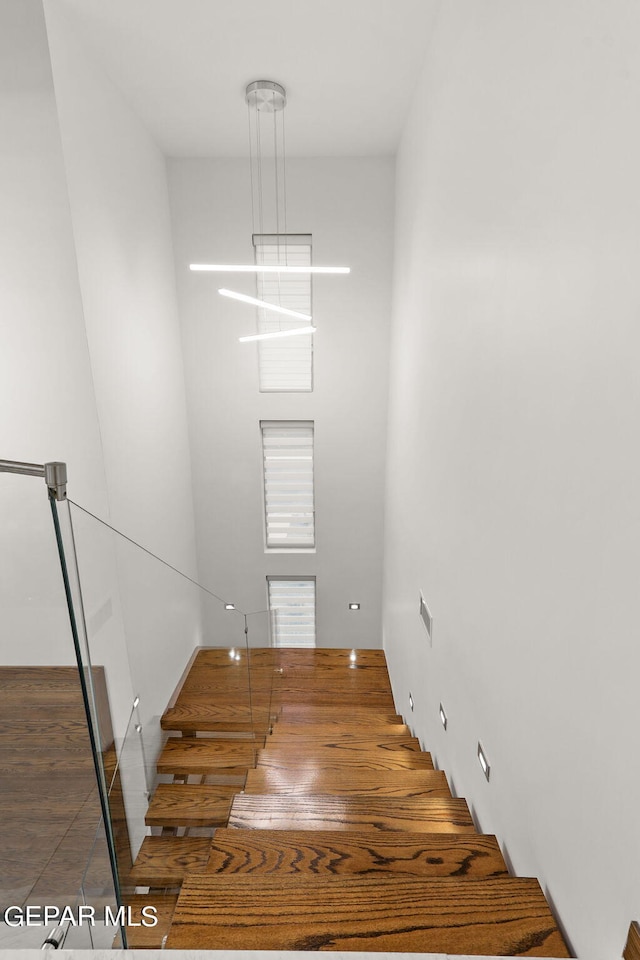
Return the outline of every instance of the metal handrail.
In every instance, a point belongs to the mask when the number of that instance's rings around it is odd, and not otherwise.
[[[55,950],[59,949],[63,946],[70,927],[70,920],[66,920],[52,929],[43,943],[40,950]]]
[[[67,472],[66,463],[56,461],[43,464],[36,464],[25,462],[6,460],[0,460],[0,473],[7,473],[30,476],[44,477],[50,496],[54,499],[60,501],[66,499]]]

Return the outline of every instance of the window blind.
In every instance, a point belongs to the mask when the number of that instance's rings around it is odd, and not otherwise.
[[[261,421],[262,436],[266,545],[270,549],[313,548],[315,544],[314,514],[313,421]]]
[[[263,392],[310,392],[313,388],[313,342],[310,334],[258,342],[259,378],[259,389]],[[257,274],[257,298],[312,316],[312,297],[311,274]],[[256,263],[267,265],[286,264],[292,266],[311,266],[311,237],[307,235],[260,235],[253,236]],[[257,333],[269,333],[304,326],[305,321],[258,309]]]
[[[288,580],[277,578],[268,578],[269,604],[271,615],[273,645],[277,647],[316,647],[315,614],[315,578]]]

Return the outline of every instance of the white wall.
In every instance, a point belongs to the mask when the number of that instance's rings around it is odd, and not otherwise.
[[[192,577],[196,575],[195,539],[183,367],[177,306],[165,159],[124,98],[98,65],[89,45],[75,30],[60,4],[46,2],[45,7],[87,333],[109,493],[110,513],[106,519],[132,539]],[[119,594],[135,693],[140,696],[144,722],[161,714],[200,635],[200,605],[190,585],[140,551],[102,531],[96,522],[78,518],[81,559],[99,564],[92,577],[87,571],[88,617],[99,626],[111,607],[116,611]],[[101,625],[94,640],[103,657],[109,660],[108,634]],[[115,557],[119,582],[111,584],[104,571]]]
[[[98,511],[107,511],[107,495],[98,421],[83,315],[65,176],[43,12],[40,0],[6,0],[0,7],[0,229],[0,458],[42,463],[48,460],[67,461],[75,495]],[[43,480],[0,475],[0,586],[2,614],[0,657],[3,663],[70,663],[73,653],[46,491]]]
[[[287,165],[289,232],[312,233],[314,263],[350,264],[352,275],[314,279],[315,355],[315,388],[312,394],[260,394],[258,387],[256,344],[238,344],[237,337],[255,327],[255,312],[217,296],[220,277],[189,273],[188,263],[252,261],[250,182],[247,160],[172,160],[169,166],[179,299],[184,338],[198,532],[198,554],[201,579],[248,611],[265,609],[267,574],[316,575],[318,644],[324,646],[380,646],[382,524],[393,201],[393,162],[389,159],[324,160],[289,158]],[[315,423],[317,553],[264,555],[260,426],[261,419],[313,419]],[[348,612],[349,600],[361,601],[360,613]]]
[[[195,542],[181,348],[176,302],[166,174],[163,157],[63,17],[59,5],[47,5],[47,26],[41,0],[10,0],[2,6],[0,79],[3,138],[0,148],[0,251],[2,256],[0,382],[0,457],[41,462],[57,458],[69,464],[69,496],[192,575],[196,571]],[[156,716],[164,707],[201,632],[199,599],[178,577],[119,544],[94,521],[78,518],[77,538],[94,663],[106,664],[115,732],[124,734],[134,692],[141,694],[143,720]],[[0,477],[2,663],[73,663],[73,654],[44,481],[5,476]],[[130,644],[133,685],[128,675],[124,631]],[[55,91],[50,56],[55,66]]]
[[[522,0],[458,0],[443,4],[428,61],[406,126],[397,162],[397,226],[386,533],[384,635],[399,709],[407,714],[409,690],[415,700],[414,728],[471,804],[484,831],[498,833],[518,874],[539,876],[580,958],[619,957],[630,921],[640,913],[640,797],[637,612],[640,553],[639,353],[640,137],[637,120],[640,103],[640,7],[627,0],[553,3]],[[436,619],[433,645],[430,649],[416,611],[421,587]],[[493,766],[487,784],[475,756],[480,738]],[[449,715],[446,735],[437,720],[440,701]]]

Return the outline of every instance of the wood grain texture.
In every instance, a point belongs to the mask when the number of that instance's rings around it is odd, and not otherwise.
[[[276,794],[299,795],[312,794],[353,795],[378,797],[437,797],[450,798],[451,794],[444,771],[427,770],[387,771],[349,770],[348,774],[307,767],[304,774],[297,768],[287,770],[259,767],[248,771],[244,789],[245,794]]]
[[[233,798],[239,788],[232,786],[212,786],[197,784],[159,784],[149,805],[145,819],[145,823],[150,826],[189,826],[193,827],[200,826],[214,827],[226,825]]]
[[[161,719],[161,725],[164,730],[192,730],[226,732],[252,732],[257,721],[261,727],[266,726],[269,716],[268,710],[256,711],[252,713],[248,705],[215,701],[209,696],[185,696],[173,707],[167,709]]]
[[[156,926],[127,926],[126,931],[128,949],[160,949],[164,938],[168,933],[177,903],[177,897],[173,895],[141,894],[137,895],[129,895],[124,902],[131,907],[131,919],[136,923],[141,923],[141,909],[146,906],[154,906],[157,911],[158,922]]]
[[[268,737],[264,748],[270,751],[299,750],[315,753],[318,749],[349,753],[374,750],[397,752],[422,752],[417,738],[411,736],[395,734],[390,736],[361,734],[357,735],[303,736],[304,735],[284,736],[276,733]]]
[[[179,837],[155,837],[145,837],[131,870],[130,879],[134,885],[156,887],[181,885],[186,873],[203,871],[207,865],[209,857],[210,842],[209,838]]]
[[[324,666],[329,666],[337,664],[351,664],[352,648],[315,648],[311,649],[299,648],[278,648],[275,652],[275,665],[280,668],[287,669],[320,669]],[[360,648],[355,650],[356,663],[361,666],[367,666],[387,669],[386,657],[383,649],[370,649]]]
[[[330,705],[318,706],[302,703],[282,703],[279,709],[279,719],[297,724],[325,722],[337,723],[345,727],[351,724],[366,724],[370,722],[396,724],[404,722],[402,716],[396,713],[394,709],[387,711],[372,707],[368,708],[361,703],[353,704],[349,711]]]
[[[157,763],[158,774],[202,774],[215,773],[223,769],[238,774],[255,765],[256,751],[252,744],[239,741],[210,739],[191,737],[169,737],[161,753]]]
[[[265,877],[194,875],[187,878],[180,894],[166,947],[177,949],[227,949],[427,952],[480,955],[569,957],[567,950],[537,881],[519,878],[488,878],[480,880],[444,878],[433,879],[394,875],[374,877]]]
[[[301,685],[283,687],[274,684],[272,701],[277,705],[294,702],[305,703],[312,706],[329,706],[348,712],[356,701],[365,694],[363,690],[358,688],[355,684],[350,687],[343,686],[333,687],[328,684],[318,686],[318,680],[308,685]],[[394,712],[394,705],[391,693],[366,690],[366,697],[367,702],[373,707],[377,707],[380,712]]]
[[[385,750],[393,753],[410,751],[416,753],[420,753],[420,742],[417,737],[395,734],[389,736],[379,735],[361,735],[342,736],[335,734],[328,736],[280,736],[276,734],[266,739],[264,746],[268,751],[301,750],[314,752],[318,750],[334,750],[338,754],[344,752],[352,753],[373,750]]]
[[[331,721],[298,723],[285,720],[279,720],[274,724],[272,734],[269,738],[269,742],[275,742],[275,738],[294,737],[300,738],[319,737],[337,737],[341,738],[365,736],[370,737],[411,736],[411,732],[408,726],[402,723],[391,723],[372,721],[365,721],[345,723],[341,718]]]
[[[397,752],[377,750],[361,750],[357,752],[341,751],[330,749],[273,748],[259,751],[256,766],[290,771],[297,770],[301,778],[318,770],[327,770],[341,771],[345,777],[353,770],[370,771],[414,770],[433,769],[433,762],[430,753],[413,751]]]
[[[277,874],[312,874],[323,875],[399,873],[421,876],[450,876],[469,877],[509,875],[495,836],[467,834],[424,834],[401,831],[390,833],[379,831],[315,831],[241,830],[230,828],[215,831],[206,873]]]
[[[286,796],[238,794],[233,801],[229,818],[229,827],[257,830],[264,829],[289,830],[313,830],[324,829],[341,831],[371,829],[384,831],[405,830],[416,832],[446,832],[453,833],[476,832],[465,799],[442,799],[338,797],[328,795]]]
[[[15,667],[1,666],[0,674],[0,844],[3,860],[0,881],[0,891],[6,905],[26,902],[73,903],[91,856],[91,879],[99,883],[101,889],[109,885],[109,865],[99,841],[93,846],[101,813],[96,791],[96,778],[77,667]],[[103,668],[93,667],[93,683],[100,709],[101,733],[104,742],[109,745],[112,741]]]
[[[376,736],[380,734],[384,737],[396,736],[405,737],[411,737],[411,731],[406,723],[382,723],[378,721],[364,721],[345,724],[343,720],[337,717],[332,721],[315,723],[311,722],[303,724],[293,722],[289,720],[278,720],[273,726],[271,737],[325,737],[338,736],[343,737]]]
[[[637,921],[633,921],[630,926],[627,941],[623,953],[624,960],[640,960],[640,927]]]

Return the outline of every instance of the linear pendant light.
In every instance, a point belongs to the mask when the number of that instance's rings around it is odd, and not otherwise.
[[[254,234],[264,235],[263,218],[263,175],[260,115],[273,115],[273,140],[274,154],[273,161],[275,193],[275,234],[278,246],[278,259],[280,259],[280,222],[285,226],[283,237],[287,236],[286,173],[284,154],[285,143],[283,113],[286,102],[286,91],[281,85],[273,81],[258,80],[251,83],[246,87],[245,98],[249,113],[250,163],[251,179],[252,221]],[[191,272],[235,273],[280,275],[285,274],[303,275],[334,274],[350,274],[349,266],[330,266],[292,265],[287,264],[287,248],[285,239],[284,254],[285,263],[222,264],[190,263]],[[309,322],[307,326],[279,330],[240,337],[239,342],[260,341],[315,333],[311,315],[286,308],[259,298],[253,297],[221,287],[218,294],[276,313]],[[282,153],[278,152],[277,118],[279,114],[281,122]],[[255,139],[257,148],[254,161],[252,123],[252,113],[255,114]],[[281,282],[277,280],[279,299],[284,295],[280,292]],[[279,212],[282,204],[283,221]]]
[[[310,315],[291,310],[269,302],[224,288],[219,288],[218,293],[226,297],[250,304],[288,316],[311,322],[312,318]]]
[[[285,337],[296,335],[311,334],[316,332],[316,328],[310,325],[305,327],[260,334],[252,335],[238,338],[240,342],[246,342]]]
[[[190,270],[198,272],[234,272],[257,273],[284,273],[307,274],[350,274],[350,268],[339,266],[295,266],[283,265],[243,264],[190,264]]]

